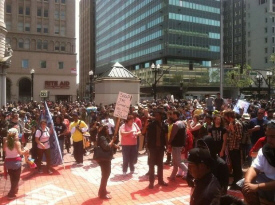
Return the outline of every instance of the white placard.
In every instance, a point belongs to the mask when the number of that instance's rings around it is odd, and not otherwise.
[[[132,95],[126,93],[120,92],[119,92],[115,108],[114,115],[116,117],[123,119],[127,119],[127,117],[129,112],[130,104],[131,106]]]
[[[244,113],[247,113],[248,108],[250,104],[250,103],[243,100],[238,100],[235,106],[234,107],[233,111],[239,114],[239,108],[243,108],[244,109]]]

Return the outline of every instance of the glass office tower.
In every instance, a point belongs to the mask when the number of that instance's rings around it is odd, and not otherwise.
[[[116,62],[120,62],[124,66],[130,70],[136,70],[142,68],[150,67],[151,63],[170,65],[179,65],[210,66],[210,61],[219,59],[220,45],[220,0],[144,0],[140,1],[136,0],[96,0],[96,73],[101,73],[107,69]]]

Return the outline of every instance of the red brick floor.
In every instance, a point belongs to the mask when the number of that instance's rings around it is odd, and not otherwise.
[[[38,174],[36,169],[30,169],[27,165],[23,165],[22,170],[21,179],[19,185],[19,191],[16,199],[9,201],[6,196],[10,187],[10,181],[3,178],[3,171],[0,173],[0,204],[19,205],[58,204],[67,205],[71,204],[76,205],[80,204],[85,205],[99,205],[103,204],[122,205],[129,205],[133,204],[144,205],[184,205],[189,204],[189,197],[190,189],[184,180],[177,178],[175,182],[169,182],[169,187],[162,187],[158,185],[156,180],[154,189],[148,189],[148,178],[144,175],[148,171],[147,160],[147,156],[140,154],[135,172],[132,176],[129,172],[126,176],[122,176],[122,162],[121,153],[117,153],[112,161],[112,172],[108,182],[108,191],[110,191],[112,196],[112,200],[102,200],[97,197],[101,174],[99,166],[91,160],[93,154],[84,157],[84,166],[80,167],[73,164],[75,159],[69,154],[64,155],[64,167],[60,166],[54,167],[54,174],[49,176],[46,172],[42,174]],[[172,167],[165,165],[164,170],[164,176],[165,182],[167,177],[172,172]],[[240,192],[228,192],[230,194],[241,197]],[[3,170],[3,166],[0,164],[0,170]]]

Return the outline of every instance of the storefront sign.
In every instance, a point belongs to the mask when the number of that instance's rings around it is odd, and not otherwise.
[[[45,81],[45,89],[66,89],[70,88],[70,82],[68,81]]]

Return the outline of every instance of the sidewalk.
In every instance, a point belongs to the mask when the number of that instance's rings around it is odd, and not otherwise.
[[[19,185],[19,191],[16,199],[9,201],[6,196],[10,187],[10,181],[3,178],[3,171],[0,174],[0,204],[19,205],[57,204],[68,205],[103,205],[107,204],[118,205],[129,205],[133,204],[140,205],[185,205],[189,204],[189,199],[190,189],[184,180],[177,178],[175,182],[169,182],[169,187],[162,187],[158,185],[156,180],[154,189],[148,189],[149,182],[146,174],[148,170],[147,159],[147,155],[139,155],[138,163],[136,165],[136,169],[134,174],[130,175],[129,170],[126,176],[122,176],[122,157],[119,151],[112,161],[112,168],[111,175],[108,182],[108,191],[111,191],[112,200],[103,200],[98,198],[97,195],[101,177],[100,168],[97,164],[91,160],[93,153],[84,157],[84,165],[81,167],[73,165],[74,161],[73,157],[69,154],[64,155],[64,163],[65,169],[61,166],[54,167],[53,175],[47,175],[45,166],[43,166],[45,174],[37,174],[37,169],[31,169],[23,164],[21,178]],[[164,180],[166,181],[172,170],[172,166],[164,165]],[[229,191],[229,194],[241,197],[240,192],[235,192]],[[1,161],[0,170],[3,170],[3,163]]]

